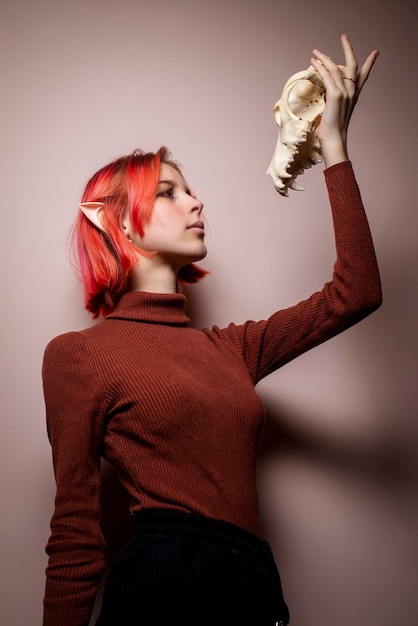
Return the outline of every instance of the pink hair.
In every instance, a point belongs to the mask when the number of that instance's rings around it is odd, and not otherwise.
[[[102,202],[104,206],[100,213],[103,230],[96,227],[80,210],[75,220],[71,234],[71,243],[80,279],[84,287],[85,307],[96,318],[101,314],[105,316],[111,312],[118,299],[128,290],[130,277],[138,261],[137,253],[141,252],[130,243],[123,231],[122,221],[125,210],[129,208],[131,222],[135,230],[142,236],[146,226],[150,219],[155,201],[161,161],[174,167],[181,173],[179,166],[173,161],[167,148],[162,147],[155,153],[147,153],[137,150],[129,155],[116,159],[96,172],[88,182],[82,196],[82,202]],[[177,277],[180,282],[195,283],[208,273],[195,264],[187,264],[180,269]]]

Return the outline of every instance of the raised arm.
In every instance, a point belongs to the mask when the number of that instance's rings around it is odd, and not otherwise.
[[[321,52],[315,49],[311,62],[320,75],[326,88],[326,104],[318,130],[323,155],[326,168],[324,172],[331,206],[337,255],[331,280],[325,284],[322,290],[314,293],[308,298],[291,307],[274,313],[269,319],[237,326],[232,324],[226,329],[214,328],[211,336],[213,340],[234,346],[239,359],[243,359],[254,383],[305,352],[344,331],[366,317],[378,308],[382,301],[381,282],[371,233],[359,190],[347,151],[347,131],[350,118],[362,88],[378,55],[377,50],[371,53],[359,71],[352,47],[346,35],[342,35],[341,39],[346,61],[344,76],[339,66]]]

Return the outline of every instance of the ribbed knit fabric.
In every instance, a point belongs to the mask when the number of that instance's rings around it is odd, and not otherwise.
[[[51,341],[45,352],[43,372],[47,419],[57,485],[56,505],[47,550],[49,557],[43,626],[87,626],[104,564],[104,541],[100,526],[100,455],[114,465],[131,497],[131,512],[153,507],[194,512],[236,524],[257,534],[258,518],[255,467],[264,418],[264,408],[253,387],[261,378],[303,353],[354,324],[377,308],[381,301],[380,279],[368,225],[350,163],[346,162],[325,170],[334,221],[337,257],[332,281],[305,301],[272,315],[268,320],[201,330],[193,329],[185,312],[186,298],[180,294],[126,293],[106,320],[86,330],[64,334]]]

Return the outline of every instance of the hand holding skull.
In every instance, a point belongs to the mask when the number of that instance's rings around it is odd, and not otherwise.
[[[311,60],[311,66],[306,70],[295,74],[286,82],[280,99],[274,107],[275,120],[279,128],[279,134],[275,150],[267,171],[272,177],[276,189],[282,196],[288,196],[288,189],[303,190],[296,182],[296,178],[308,168],[323,161],[326,167],[348,159],[347,146],[347,130],[349,121],[360,92],[378,55],[378,51],[372,51],[357,75],[357,62],[351,44],[344,34],[341,39],[346,66],[336,65],[329,57],[317,50],[313,51],[314,56]]]

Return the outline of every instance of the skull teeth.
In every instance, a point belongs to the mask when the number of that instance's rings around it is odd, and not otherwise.
[[[325,106],[325,91],[322,79],[311,65],[307,70],[295,74],[289,78],[284,87],[280,99],[273,108],[276,122],[279,128],[279,135],[274,153],[267,171],[272,177],[276,188],[282,196],[287,196],[289,188],[298,191],[305,190],[296,183],[296,178],[304,172],[304,170],[322,162],[320,142],[317,133],[320,118]],[[339,66],[340,70],[344,71],[344,66]],[[290,166],[293,173],[289,173]]]
[[[293,181],[289,186],[290,188],[296,191],[304,191],[304,188],[297,184],[296,181]]]

